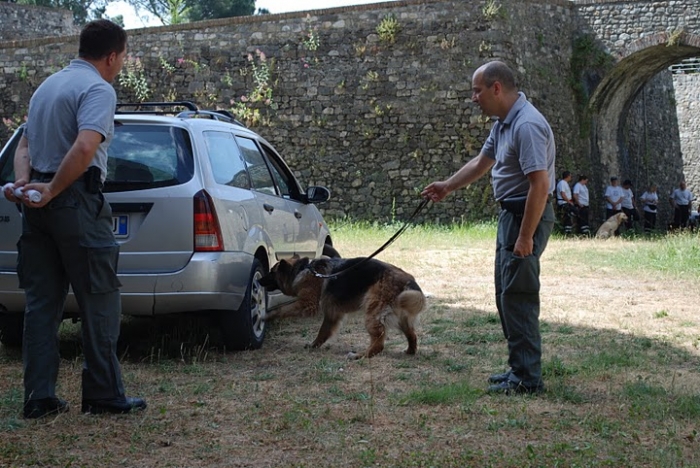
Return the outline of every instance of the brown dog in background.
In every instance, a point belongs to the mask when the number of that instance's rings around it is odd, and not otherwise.
[[[281,260],[260,281],[261,285],[271,290],[278,289],[286,295],[298,298],[296,302],[284,306],[269,313],[264,319],[268,320],[292,316],[312,316],[321,311],[323,322],[316,338],[311,345],[314,349],[320,347],[335,334],[346,314],[357,311],[364,311],[366,328],[371,338],[370,346],[362,354],[350,353],[351,358],[371,357],[383,351],[388,326],[400,330],[408,340],[407,354],[415,354],[417,349],[417,337],[415,331],[416,318],[426,305],[426,298],[412,275],[395,266],[376,260],[362,257],[349,259],[337,258],[314,259],[294,257],[289,260]],[[331,278],[322,278],[314,274],[329,275],[342,271],[341,275]]]
[[[621,224],[627,221],[628,217],[623,211],[612,216],[602,224],[599,228],[596,233],[596,238],[602,239],[606,239],[613,236],[614,232],[618,229]]]

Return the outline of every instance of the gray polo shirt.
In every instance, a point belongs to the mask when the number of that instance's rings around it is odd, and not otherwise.
[[[550,179],[549,194],[555,190],[555,143],[553,133],[546,119],[532,104],[528,102],[524,93],[520,92],[519,97],[504,120],[498,120],[494,125],[481,151],[486,156],[496,161],[492,169],[493,186],[495,198],[499,201],[509,198],[526,196],[530,185],[526,175],[534,171],[547,170]]]
[[[52,173],[57,171],[61,162],[76,140],[80,130],[93,130],[103,135],[103,141],[90,165],[100,167],[103,181],[107,171],[107,148],[114,132],[114,115],[116,104],[116,94],[114,88],[101,77],[97,69],[86,60],[74,59],[67,67],[52,75],[43,82],[31,97],[25,134],[29,143],[29,153],[32,168],[40,172]]]

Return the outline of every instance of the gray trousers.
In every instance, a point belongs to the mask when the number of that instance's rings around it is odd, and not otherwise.
[[[555,216],[551,203],[547,203],[545,210],[534,235],[534,248],[532,256],[518,257],[512,253],[519,233],[523,214],[505,210],[500,211],[498,221],[497,244],[495,260],[495,284],[496,302],[504,334],[508,344],[509,364],[512,371],[510,378],[514,382],[533,387],[542,384],[541,367],[541,339],[539,327],[540,301],[539,295],[540,289],[540,258],[546,246],[554,224]]]
[[[112,216],[110,207],[101,193],[88,193],[82,177],[41,209],[23,207],[23,230],[18,246],[18,274],[21,287],[25,289],[26,303],[23,340],[23,353],[25,400],[54,397],[59,365],[58,329],[62,319],[64,305],[70,284],[78,303],[81,313],[84,362],[82,376],[82,399],[108,399],[125,397],[116,349],[120,326],[121,304],[118,279],[116,275],[119,249],[112,232]],[[51,180],[48,176],[32,177],[39,182]]]

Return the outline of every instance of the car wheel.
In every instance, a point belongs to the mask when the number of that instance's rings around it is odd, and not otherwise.
[[[0,313],[0,343],[7,347],[21,347],[22,343],[23,333],[24,313]]]
[[[267,308],[267,290],[258,283],[265,273],[261,263],[258,259],[254,259],[248,284],[243,301],[237,311],[222,311],[220,315],[221,331],[225,347],[230,350],[241,350],[258,349],[262,346],[266,330],[264,318]]]

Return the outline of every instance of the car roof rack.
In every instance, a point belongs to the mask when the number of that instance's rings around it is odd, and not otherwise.
[[[214,120],[221,121],[234,124],[242,127],[247,128],[244,124],[237,120],[233,114],[228,111],[224,110],[186,110],[188,111],[183,111],[177,114],[176,117],[183,118],[196,118],[200,116],[208,117]]]
[[[210,118],[214,120],[235,124],[245,128],[247,127],[234,117],[232,113],[226,110],[199,110],[195,103],[188,101],[174,101],[172,102],[151,102],[129,103],[118,103],[117,106],[116,114],[137,113],[161,115],[172,114],[174,112],[164,110],[163,108],[185,107],[187,110],[177,113],[174,117],[181,118],[197,118],[201,116]],[[134,107],[137,109],[129,111],[119,109],[125,107]]]
[[[173,101],[171,102],[137,102],[133,103],[129,102],[123,103],[117,103],[116,108],[116,113],[122,114],[123,113],[138,113],[161,114],[173,113],[164,110],[161,108],[184,107],[191,111],[197,111],[198,109],[195,103],[188,101]],[[120,111],[121,107],[133,107],[137,110],[129,111]]]

